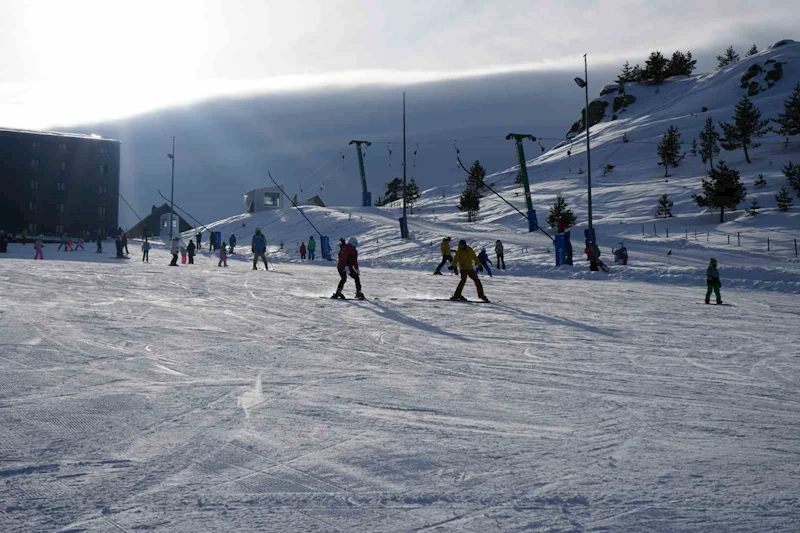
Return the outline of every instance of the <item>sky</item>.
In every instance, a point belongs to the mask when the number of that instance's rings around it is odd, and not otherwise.
[[[0,126],[34,128],[108,120],[217,96],[360,86],[366,84],[397,85],[522,72],[580,70],[583,54],[588,52],[591,68],[620,64],[627,59],[639,60],[652,49],[701,51],[700,69],[712,67],[710,58],[731,43],[743,49],[754,42],[763,48],[779,38],[795,38],[793,23],[800,18],[800,4],[794,0],[763,0],[755,10],[751,1],[681,0],[666,2],[624,0],[559,2],[448,0],[417,2],[350,0],[113,0],[2,0],[0,31]]]

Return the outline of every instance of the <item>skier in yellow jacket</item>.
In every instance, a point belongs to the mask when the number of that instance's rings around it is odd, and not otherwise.
[[[474,269],[475,264],[482,270],[479,259],[472,248],[467,245],[466,241],[462,239],[459,242],[457,251],[453,260],[453,265],[460,269],[461,276],[461,280],[454,294],[450,299],[456,301],[468,301],[462,296],[462,292],[468,277],[474,281],[476,286],[479,298],[485,302],[489,302],[488,298],[485,296],[481,282]]]
[[[447,237],[442,240],[440,245],[440,249],[442,256],[442,261],[437,267],[434,273],[436,275],[442,275],[441,268],[448,262],[452,263],[448,269],[453,269],[454,267],[452,253],[450,248],[450,244],[451,238]],[[454,272],[457,276],[458,272],[457,267]]]

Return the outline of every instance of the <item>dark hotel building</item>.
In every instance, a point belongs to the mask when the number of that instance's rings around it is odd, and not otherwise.
[[[91,135],[5,129],[0,128],[0,229],[18,236],[25,228],[31,238],[39,234],[55,236],[66,232],[71,235],[95,234],[99,231],[105,236],[114,235],[118,221],[120,162],[120,142]]]

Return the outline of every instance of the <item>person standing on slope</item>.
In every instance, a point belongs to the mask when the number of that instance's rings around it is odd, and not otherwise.
[[[301,260],[305,260],[306,258],[306,253],[307,251],[306,246],[304,242],[301,242],[299,249],[300,257],[301,255]]]
[[[235,234],[231,234],[229,238],[229,248],[230,246],[229,252],[231,255],[235,253],[236,252],[234,252],[237,241]]]
[[[262,233],[260,228],[256,228],[255,233],[251,241],[251,249],[254,255],[253,260],[253,270],[258,270],[257,265],[259,257],[262,259],[265,266],[265,270],[269,270],[267,260],[265,255],[266,251],[266,238]]]
[[[172,241],[171,246],[170,252],[172,255],[172,259],[169,266],[173,266],[178,267],[178,256],[181,247],[181,243],[179,237],[175,236]],[[118,246],[118,251],[121,255],[121,246]],[[121,240],[118,239],[119,244],[121,245]]]
[[[341,291],[346,283],[348,273],[354,280],[356,287],[356,293],[355,298],[361,300],[365,298],[362,292],[358,263],[358,251],[357,253],[358,242],[356,238],[351,237],[345,246],[340,248],[337,265],[337,269],[341,278],[336,291],[331,298],[336,299],[346,299]]]
[[[194,258],[196,254],[196,250],[197,248],[192,239],[191,241],[191,238],[187,247],[188,263],[190,264],[194,264]]]
[[[599,248],[595,242],[591,241],[585,250],[585,252],[590,262],[590,271],[598,271],[599,260],[601,253]]]
[[[453,262],[452,252],[450,246],[451,237],[445,237],[442,241],[440,245],[440,249],[442,257],[441,263],[437,266],[435,270],[434,275],[442,275],[441,269],[446,263],[450,262],[452,268]],[[459,274],[457,268],[455,268],[455,275]]]
[[[188,251],[186,247],[181,238],[180,243],[181,264],[186,264],[188,259],[187,255]]]
[[[196,245],[197,249],[201,249],[202,243],[202,230],[199,230],[197,234],[196,235],[197,243]]]
[[[43,246],[44,248],[43,239],[43,235],[39,235],[35,242],[34,246],[35,252],[34,260],[43,260]]]
[[[492,264],[487,254],[485,249],[481,249],[480,253],[478,254],[478,258],[480,262],[482,268],[485,269],[490,277],[493,277],[490,266],[488,266]]]
[[[146,237],[143,243],[141,248],[143,253],[142,260],[144,262],[149,263],[149,253],[151,246],[151,245],[148,241]]]
[[[125,255],[129,255],[128,246],[128,239],[126,234],[122,232],[122,244],[125,251]]]
[[[313,235],[309,237],[308,246],[308,255],[310,260],[313,261],[315,257],[316,242],[315,241]]]
[[[717,259],[712,258],[706,271],[707,281],[707,290],[705,298],[705,304],[709,304],[712,291],[715,293],[717,306],[723,304],[720,293],[721,283],[717,266]]]
[[[225,247],[223,242],[223,244],[220,248],[219,253],[219,258],[218,267],[227,267],[227,256],[226,247]]]
[[[98,231],[96,242],[97,247],[96,252],[97,253],[102,253],[102,245],[103,241],[102,232]]]
[[[57,249],[57,252],[61,250],[62,246],[64,247],[64,251],[66,251],[67,244],[68,240],[68,236],[67,233],[63,233],[60,239],[60,243]]]
[[[499,269],[505,270],[506,268],[504,260],[504,248],[502,242],[498,239],[495,244],[496,261],[495,266]]]
[[[467,278],[472,279],[476,286],[479,298],[485,302],[489,301],[484,293],[482,284],[474,269],[474,265],[480,265],[480,262],[473,249],[467,245],[466,240],[459,240],[458,248],[453,259],[454,266],[461,269],[461,279],[454,294],[450,299],[456,301],[468,301],[462,294]]]

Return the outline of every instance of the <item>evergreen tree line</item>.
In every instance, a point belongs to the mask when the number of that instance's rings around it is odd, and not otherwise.
[[[379,207],[403,199],[403,179],[398,177],[386,183],[384,195],[375,200],[374,205]],[[406,184],[405,193],[405,200],[408,207],[410,207],[413,214],[413,206],[421,195],[419,188],[413,176]]]
[[[653,51],[646,61],[643,69],[638,63],[632,67],[628,61],[623,65],[621,73],[617,79],[617,83],[625,83],[629,82],[661,84],[667,77],[682,75],[689,76],[696,68],[696,60],[692,58],[692,52],[675,51],[669,60],[659,51]]]

